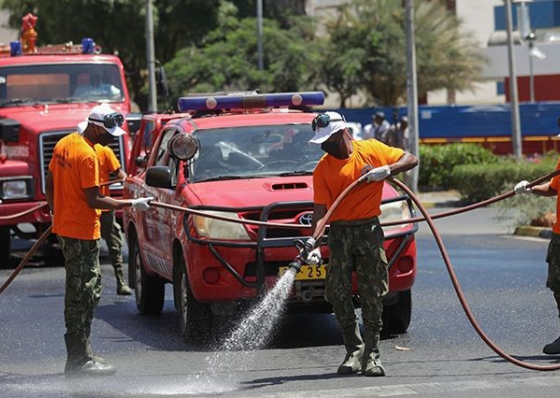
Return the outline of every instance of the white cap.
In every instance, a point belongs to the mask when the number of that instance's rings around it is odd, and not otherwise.
[[[123,129],[118,126],[113,127],[109,128],[104,126],[103,121],[106,116],[111,114],[118,113],[114,110],[107,104],[102,104],[94,107],[89,114],[86,120],[78,124],[78,131],[81,135],[87,127],[88,123],[92,123],[102,127],[111,135],[117,137],[127,134]]]
[[[326,141],[330,136],[347,127],[345,121],[339,113],[330,111],[324,113],[330,117],[329,124],[325,127],[317,129],[314,136],[308,141],[311,143],[320,144]]]

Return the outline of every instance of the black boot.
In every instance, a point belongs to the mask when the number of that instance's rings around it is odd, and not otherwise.
[[[88,344],[85,336],[79,335],[73,335],[65,334],[65,339],[67,350],[67,360],[64,373],[68,376],[108,375],[116,372],[114,367],[110,365],[100,363],[95,361],[88,352]]]
[[[360,369],[364,347],[360,332],[358,323],[355,323],[355,325],[345,329],[343,329],[343,339],[347,353],[342,364],[338,367],[337,374],[343,375],[357,373]]]
[[[555,341],[544,346],[543,351],[544,354],[551,355],[559,355],[560,353],[560,337],[558,337]]]
[[[124,276],[122,267],[118,268],[115,268],[115,273],[117,284],[117,294],[120,295],[129,295],[133,294],[125,279]]]
[[[366,330],[366,334],[365,345],[364,353],[362,361],[362,374],[366,376],[385,376],[385,371],[381,363],[380,359],[380,355],[378,347],[379,337],[379,332],[371,332]]]

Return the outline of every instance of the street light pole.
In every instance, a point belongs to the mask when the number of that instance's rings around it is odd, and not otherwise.
[[[157,112],[157,92],[155,76],[155,59],[154,40],[153,17],[153,13],[152,0],[146,0],[146,45],[147,57],[148,79],[148,113],[153,113]]]
[[[533,103],[535,102],[535,95],[534,78],[533,61],[533,57],[532,53],[534,46],[534,41],[536,37],[534,32],[531,31],[527,36],[526,39],[528,43],[529,53],[529,62],[530,84],[530,102]]]
[[[258,68],[261,72],[264,68],[263,63],[263,50],[262,35],[263,13],[263,9],[262,0],[257,0],[257,27],[258,49]]]
[[[516,70],[514,61],[513,50],[513,35],[512,12],[512,0],[504,0],[505,4],[507,35],[508,61],[509,65],[509,70],[511,107],[512,135],[513,153],[518,162],[522,157],[522,146],[520,122],[519,111],[517,80]]]
[[[415,49],[414,0],[405,0],[406,12],[406,40],[407,62],[407,110],[409,122],[410,144],[410,151],[419,159],[419,140],[418,115],[418,100],[417,83],[416,64]],[[423,167],[421,163],[420,166],[413,168],[410,172],[411,180],[408,186],[414,193],[418,192],[418,185],[419,167]]]

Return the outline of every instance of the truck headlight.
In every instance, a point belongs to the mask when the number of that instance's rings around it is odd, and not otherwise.
[[[14,179],[10,180],[6,180],[0,181],[0,194],[2,199],[16,199],[29,198],[33,196],[31,181],[30,179]]]
[[[381,214],[379,218],[380,222],[385,223],[397,221],[405,221],[411,218],[411,214],[410,209],[406,200],[400,200],[395,202],[385,203],[381,205]],[[384,227],[382,228],[386,231],[388,231],[405,227],[407,224],[406,222],[399,225],[395,225]]]
[[[213,218],[195,215],[193,217],[193,224],[196,231],[199,236],[214,239],[245,240],[251,240],[243,224],[224,221]],[[230,218],[242,219],[236,213],[213,211],[206,212],[208,213]]]

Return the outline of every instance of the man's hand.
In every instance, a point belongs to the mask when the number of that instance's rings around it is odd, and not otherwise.
[[[515,185],[514,190],[515,194],[524,194],[531,193],[532,189],[533,188],[528,187],[529,182],[525,180],[521,181]]]
[[[148,198],[143,198],[133,199],[131,202],[131,206],[132,208],[144,211],[148,210],[150,208],[149,203],[155,198],[151,197],[146,197]]]
[[[378,182],[383,180],[391,175],[391,171],[388,165],[378,167],[374,168],[368,171],[368,166],[364,167],[362,173],[366,173],[360,177],[360,181],[374,182]]]
[[[308,253],[307,257],[305,259],[305,263],[309,265],[313,265],[315,266],[321,264],[321,253],[319,248],[317,248]]]

